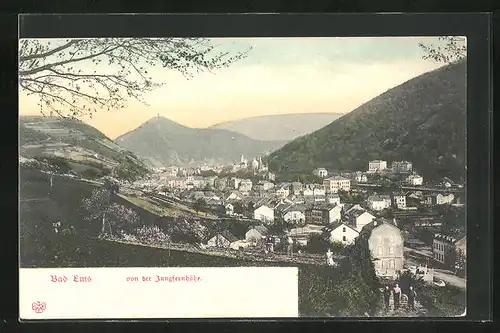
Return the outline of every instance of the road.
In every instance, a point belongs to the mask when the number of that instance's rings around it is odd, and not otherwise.
[[[455,275],[453,272],[447,270],[439,269],[435,269],[434,272],[434,276],[438,279],[439,279],[443,280],[446,284],[454,286],[464,290],[466,289],[466,279],[460,277]]]

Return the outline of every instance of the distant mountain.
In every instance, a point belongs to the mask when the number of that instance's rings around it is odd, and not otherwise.
[[[277,140],[290,141],[303,135],[311,133],[323,127],[343,115],[339,113],[306,113],[302,114],[291,114],[260,116],[236,120],[215,125],[209,128],[230,130],[247,136],[254,139],[263,140]]]
[[[300,173],[308,173],[317,167],[324,167],[336,170],[366,170],[370,159],[386,159],[389,163],[395,160],[411,160],[415,168],[429,180],[446,176],[457,180],[465,177],[466,150],[466,59],[421,75],[386,92],[373,99],[321,129],[309,135],[294,140],[269,156],[269,169],[285,174]]]
[[[94,178],[110,174],[123,179],[132,179],[147,173],[148,168],[140,159],[131,152],[118,146],[101,132],[93,127],[78,120],[58,117],[30,116],[19,116],[19,123],[20,163],[36,159],[45,162],[37,166],[45,165],[47,161],[67,171],[71,170],[88,178]]]
[[[153,166],[169,165],[173,164],[185,166],[203,163],[230,163],[239,161],[241,156],[251,157],[269,153],[283,146],[286,142],[280,141],[265,141],[255,140],[241,134],[221,129],[207,129],[187,128],[164,117],[156,117],[146,122],[136,129],[119,137],[114,141],[119,145],[132,151],[146,160]]]

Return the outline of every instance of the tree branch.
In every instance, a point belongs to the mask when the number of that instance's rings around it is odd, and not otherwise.
[[[71,40],[71,41],[59,47],[57,47],[49,51],[42,53],[29,55],[27,56],[20,56],[19,59],[20,62],[36,59],[46,58],[47,57],[68,48],[74,44],[75,44],[79,41],[77,40]]]

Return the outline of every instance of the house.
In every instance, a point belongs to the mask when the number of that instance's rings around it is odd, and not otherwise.
[[[383,160],[374,160],[369,162],[368,171],[370,173],[374,173],[386,170],[387,168],[387,162]]]
[[[255,209],[253,214],[254,218],[254,219],[259,220],[266,223],[272,223],[274,220],[274,210],[271,208],[265,205],[261,205]]]
[[[246,233],[245,236],[245,240],[253,242],[255,242],[259,241],[264,237],[269,234],[269,233],[268,229],[264,226],[261,225],[250,228]]]
[[[403,193],[397,193],[393,195],[393,205],[398,209],[406,209],[406,195]]]
[[[367,202],[369,209],[373,210],[374,211],[380,211],[391,207],[391,198],[387,195],[372,195],[368,197]]]
[[[438,193],[434,198],[436,206],[437,205],[451,204],[452,203],[454,199],[454,194],[452,193],[444,194]]]
[[[391,167],[393,173],[407,173],[412,172],[412,163],[407,161],[393,161]]]
[[[219,178],[214,181],[214,186],[217,190],[221,190],[221,191],[225,190],[228,185],[228,179],[226,178]]]
[[[326,191],[326,193],[337,193],[339,190],[350,191],[350,187],[351,183],[350,179],[340,176],[335,176],[324,179],[323,184]]]
[[[266,172],[264,176],[264,178],[270,181],[275,181],[276,179],[276,175],[274,173],[270,172]]]
[[[226,199],[226,201],[242,200],[240,199],[242,199],[242,195],[238,192],[235,191],[231,193]]]
[[[267,191],[273,189],[275,185],[272,183],[268,181],[264,180],[260,180],[254,187],[255,190],[258,191]]]
[[[361,183],[366,183],[368,181],[367,176],[366,174],[357,174],[355,177],[356,182]]]
[[[331,227],[327,227],[323,230],[326,232],[328,240],[332,243],[339,242],[345,245],[353,244],[355,240],[359,235],[359,232],[353,228],[353,227],[346,223],[339,223]]]
[[[423,177],[419,175],[415,174],[411,174],[406,178],[406,182],[411,185],[414,186],[419,186],[423,184]]]
[[[303,184],[299,182],[292,182],[291,186],[293,195],[295,195],[296,196],[301,194],[303,190]]]
[[[229,181],[229,183],[230,187],[234,189],[238,189],[239,187],[239,186],[241,179],[235,178],[231,178]]]
[[[276,190],[275,193],[278,198],[285,198],[289,196],[290,194],[290,184],[286,183],[282,183],[284,184],[280,184]]]
[[[323,178],[327,177],[328,173],[326,169],[324,168],[318,168],[313,171],[313,174],[321,178]]]
[[[324,197],[326,193],[325,188],[323,185],[318,184],[314,184],[312,185],[313,195],[315,197]]]
[[[305,210],[305,215],[306,223],[311,224],[318,224],[327,225],[339,221],[341,218],[341,213],[342,209],[341,206],[324,203],[319,204],[314,204],[309,207]]]
[[[435,233],[433,240],[433,256],[434,260],[442,265],[447,268],[451,269],[455,269],[455,266],[464,266],[465,269],[464,263],[458,262],[457,261],[458,258],[461,262],[465,259],[466,255],[466,237],[460,234],[456,235],[448,235],[440,233]],[[457,257],[458,254],[461,257]]]
[[[313,187],[315,187],[311,184],[305,184],[303,188],[302,195],[305,197],[312,197],[314,193],[313,191]]]
[[[252,181],[248,179],[242,179],[239,184],[238,190],[241,192],[250,192],[252,188]]]
[[[375,217],[359,205],[355,205],[348,210],[344,213],[344,218],[348,223],[352,227],[359,232],[361,231],[364,226],[372,222],[375,218]]]
[[[200,191],[195,191],[191,193],[189,197],[191,200],[195,201],[201,198],[205,198],[205,196],[204,192]]]
[[[334,193],[331,193],[327,195],[325,201],[330,204],[341,205],[340,200],[340,198],[338,194]]]
[[[306,207],[302,205],[296,205],[290,204],[292,205],[289,205],[281,211],[281,213],[283,220],[290,224],[299,225],[304,225],[305,223],[305,213]]]
[[[234,205],[230,203],[227,203],[225,206],[225,211],[227,215],[232,216],[234,213]]]
[[[207,241],[207,246],[210,247],[224,248],[228,248],[232,245],[231,244],[238,241],[238,239],[228,231],[226,230],[215,235]]]
[[[382,219],[376,219],[363,227],[357,240],[368,245],[372,258],[377,276],[382,277],[387,277],[396,278],[399,272],[402,271],[404,263],[404,240],[400,229],[390,222],[390,221]]]

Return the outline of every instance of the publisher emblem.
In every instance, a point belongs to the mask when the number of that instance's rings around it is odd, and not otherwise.
[[[46,307],[46,303],[44,302],[37,301],[32,303],[32,310],[37,313],[41,313],[45,311]]]

